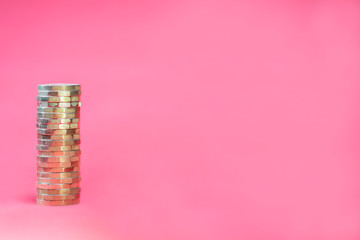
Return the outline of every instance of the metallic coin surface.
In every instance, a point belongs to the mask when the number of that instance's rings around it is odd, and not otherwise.
[[[70,135],[72,134],[64,135],[46,135],[38,134],[37,137],[38,140],[76,140],[80,139],[80,135],[78,134]]]
[[[80,84],[65,84],[59,83],[61,84],[46,84],[38,85],[37,88],[40,91],[67,91],[80,90]]]
[[[75,90],[73,91],[38,91],[38,96],[49,96],[60,97],[77,96],[81,95],[81,91],[79,90]]]
[[[37,133],[39,134],[48,135],[71,135],[78,134],[80,133],[80,129],[37,129]]]
[[[81,154],[81,150],[67,151],[39,151],[38,149],[38,156],[47,156],[51,157],[52,156],[79,156]]]
[[[40,113],[75,113],[80,112],[80,108],[78,107],[64,107],[66,108],[58,107],[57,108],[51,107],[37,107],[37,112]]]
[[[80,172],[75,172],[59,173],[55,173],[41,172],[37,172],[37,177],[46,178],[71,178],[80,177]]]
[[[69,151],[78,150],[80,149],[80,145],[61,146],[53,146],[41,145],[37,145],[37,150],[44,151]]]
[[[81,100],[80,96],[63,97],[54,97],[42,96],[38,96],[37,99],[37,101],[54,102],[77,102]]]
[[[61,195],[74,194],[80,193],[81,189],[79,188],[62,189],[39,189],[38,187],[37,192],[39,194],[56,195],[63,194]]]
[[[37,199],[36,202],[38,205],[49,206],[63,206],[79,204],[80,202],[80,200],[79,199],[69,200],[50,201]]]
[[[62,108],[75,107],[79,107],[81,106],[81,102],[44,102],[38,101],[38,106],[41,107],[55,107]]]
[[[36,186],[38,187],[36,188],[47,189],[59,189],[74,188],[79,187],[79,183],[72,183],[66,184],[68,183],[62,184],[54,184],[43,183],[37,182]]]
[[[79,128],[79,124],[77,123],[71,123],[69,124],[36,124],[36,127],[39,129],[60,129],[64,130],[69,129],[75,129]]]
[[[37,170],[39,172],[50,172],[48,173],[53,172],[57,173],[68,172],[75,172],[80,170],[80,168],[79,167],[65,168],[44,168],[38,167]]]
[[[75,162],[80,161],[80,156],[57,156],[53,157],[43,156],[37,156],[37,160],[40,162],[48,163],[53,162]]]
[[[37,123],[40,124],[64,124],[77,123],[81,122],[79,120],[79,118],[60,118],[56,119],[42,118],[37,118]]]
[[[60,167],[65,168],[74,167],[78,167],[80,166],[80,162],[79,161],[75,162],[52,162],[48,163],[40,161],[38,161],[38,167],[51,168],[56,168]]]
[[[39,194],[37,195],[37,199],[42,200],[53,201],[66,200],[79,199],[80,196],[79,192],[78,194],[74,194],[60,195],[47,195]]]
[[[54,119],[63,118],[78,118],[80,117],[80,113],[79,112],[75,113],[44,113],[38,112],[37,115],[38,118],[50,118]]]
[[[82,180],[81,179],[80,177],[72,178],[42,178],[38,177],[37,179],[38,183],[45,184],[49,183],[58,184],[67,184],[78,183]]]
[[[79,145],[80,143],[80,139],[76,140],[38,140],[38,145],[53,146],[66,146]]]

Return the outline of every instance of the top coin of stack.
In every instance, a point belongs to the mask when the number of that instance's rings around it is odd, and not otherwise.
[[[38,143],[37,148],[38,152],[37,161],[37,204],[53,206],[70,205],[79,203],[80,191],[79,185],[80,181],[80,174],[79,170],[80,162],[80,131],[79,127],[80,121],[80,111],[81,101],[80,103],[81,90],[79,84],[46,84],[44,85],[38,85],[38,95],[37,100],[38,104],[37,111],[37,135]]]

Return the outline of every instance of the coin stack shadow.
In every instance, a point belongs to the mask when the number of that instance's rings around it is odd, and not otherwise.
[[[78,204],[80,197],[80,174],[79,170],[80,164],[80,131],[79,126],[80,122],[81,90],[79,84],[47,84],[43,85],[38,85],[37,108],[37,139],[38,143],[37,148],[38,152],[37,161],[37,201],[37,205],[60,206]]]

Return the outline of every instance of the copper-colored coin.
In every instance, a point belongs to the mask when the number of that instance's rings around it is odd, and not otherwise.
[[[80,193],[80,188],[61,189],[43,189],[37,188],[37,194],[41,194],[54,195],[65,194],[63,195],[70,194],[75,194]]]
[[[38,96],[48,96],[61,97],[76,96],[81,95],[81,91],[79,90],[75,90],[73,91],[38,91]]]
[[[72,178],[40,178],[38,177],[37,179],[38,183],[45,184],[67,184],[78,183],[82,180],[81,179],[80,177]]]
[[[41,172],[37,172],[37,177],[46,178],[71,178],[80,177],[80,172],[76,172],[60,173],[53,173]]]
[[[79,107],[81,106],[81,102],[52,102],[38,101],[38,106],[41,107],[58,107],[62,108],[69,107]]]
[[[56,97],[42,96],[38,96],[37,99],[37,101],[55,102],[67,102],[80,101],[80,96],[63,97]]]
[[[69,200],[53,201],[49,201],[37,199],[36,201],[38,205],[55,206],[61,206],[70,205],[79,204],[80,202],[80,200],[79,199]]]
[[[78,134],[80,133],[80,129],[68,129],[64,130],[48,129],[37,129],[37,133],[39,134],[48,135],[71,135]]]
[[[38,144],[40,145],[49,146],[68,146],[79,145],[80,143],[80,139],[76,140],[38,140]]]
[[[41,139],[48,140],[75,140],[80,139],[80,135],[79,134],[75,134],[71,135],[73,134],[63,135],[45,135],[39,134],[38,133],[37,138],[43,140]]]
[[[55,156],[79,156],[81,154],[81,150],[76,150],[74,151],[38,151],[38,156],[50,156],[48,157]]]
[[[64,124],[79,123],[80,121],[80,119],[78,118],[57,118],[53,119],[45,118],[37,118],[37,123],[40,124]]]
[[[39,112],[41,113],[37,113],[37,117],[40,118],[50,118],[54,119],[63,118],[78,118],[80,117],[80,113],[79,112],[75,113],[43,113]]]
[[[38,124],[37,122],[36,127],[39,129],[75,129],[79,128],[79,124],[78,123],[62,124]]]
[[[69,151],[78,150],[80,149],[80,145],[76,145],[62,146],[53,146],[41,145],[37,145],[37,150],[42,151]]]
[[[37,184],[37,188],[48,189],[61,189],[74,188],[79,187],[79,183],[62,184],[47,184],[38,182]]]
[[[57,84],[42,84],[37,86],[38,91],[67,91],[80,90],[80,84],[68,84],[61,83]]]
[[[79,199],[80,195],[79,193],[77,194],[60,195],[45,195],[39,194],[37,195],[37,199],[51,201],[68,200]]]
[[[80,166],[80,162],[79,161],[75,162],[52,162],[48,163],[39,161],[37,163],[38,167],[52,168],[55,167],[55,168],[60,167],[66,168],[71,167],[78,167]]]
[[[64,162],[75,162],[80,161],[80,156],[57,156],[53,157],[43,156],[37,156],[38,163],[39,162],[48,163],[55,162],[53,163]]]
[[[70,172],[75,172],[80,170],[80,168],[79,167],[63,168],[44,168],[38,167],[37,170],[39,172],[50,172],[48,173],[53,172],[57,173]]]

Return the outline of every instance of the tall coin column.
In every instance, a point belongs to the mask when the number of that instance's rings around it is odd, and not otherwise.
[[[38,152],[37,161],[37,205],[60,206],[78,204],[80,195],[80,174],[79,170],[80,164],[80,131],[79,127],[80,121],[80,105],[81,107],[80,97],[81,93],[79,84],[48,84],[44,85],[38,85],[37,108],[37,137],[38,143],[37,148]]]

